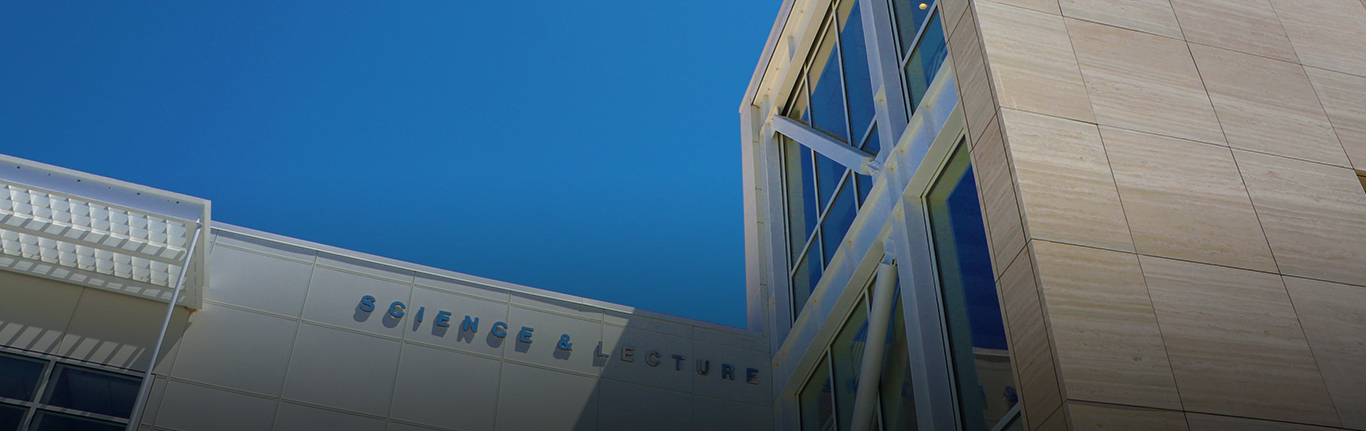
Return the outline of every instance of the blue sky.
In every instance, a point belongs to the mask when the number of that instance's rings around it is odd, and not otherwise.
[[[704,0],[700,1],[498,2],[276,2],[4,2],[0,11],[0,152],[213,200],[215,220],[431,266],[728,325],[744,326],[744,259],[738,107],[781,1]]]

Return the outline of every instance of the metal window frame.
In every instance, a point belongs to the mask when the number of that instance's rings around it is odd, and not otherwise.
[[[23,400],[0,397],[0,404],[21,407],[27,409],[21,423],[20,430],[28,430],[39,411],[49,412],[106,422],[112,425],[125,426],[131,423],[129,418],[123,418],[50,405],[42,401],[47,394],[49,386],[54,382],[56,369],[60,366],[82,369],[129,378],[142,384],[143,376],[128,370],[93,363],[89,363],[53,355],[29,351],[0,345],[0,354],[34,360],[44,363],[44,368],[40,375],[32,400]]]

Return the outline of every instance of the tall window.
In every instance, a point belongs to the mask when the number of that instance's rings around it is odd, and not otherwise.
[[[140,387],[141,379],[120,373],[98,370],[50,360],[0,353],[0,430],[20,430],[28,420],[27,431],[122,431],[126,426]]]
[[[912,115],[922,100],[942,64],[947,57],[947,47],[939,14],[935,13],[937,3],[932,0],[921,1],[913,0],[891,0],[899,49],[900,68],[906,91],[908,107],[907,114]]]
[[[917,426],[905,328],[902,318],[901,297],[897,295],[887,336],[880,340],[868,340],[868,305],[866,294],[857,304],[823,355],[820,363],[802,389],[799,401],[802,418],[802,431],[836,431],[849,429],[853,419],[853,409],[859,385],[864,351],[870,341],[884,343],[883,369],[881,382],[875,382],[879,387],[880,402],[877,409],[880,414],[873,422],[874,429],[913,431]]]
[[[872,86],[861,18],[857,0],[844,0],[833,5],[826,13],[815,47],[804,64],[785,115],[837,140],[874,155],[881,149],[877,140]],[[830,262],[872,187],[872,179],[863,177],[809,148],[785,139],[783,144],[789,232],[790,280],[793,287],[793,319],[797,316]]]
[[[989,431],[1002,420],[1018,400],[1010,362],[1005,329],[994,279],[974,176],[965,144],[961,143],[926,196],[949,344],[959,405],[965,431]]]

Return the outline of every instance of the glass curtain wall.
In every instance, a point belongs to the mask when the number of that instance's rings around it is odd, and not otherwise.
[[[859,384],[864,351],[868,343],[869,307],[867,295],[859,299],[853,310],[822,356],[821,362],[800,392],[799,404],[801,409],[802,431],[829,431],[848,430],[853,421],[853,409]],[[884,343],[883,372],[881,381],[876,383],[879,387],[879,404],[875,412],[881,420],[874,420],[872,424],[875,430],[901,431],[916,430],[917,426],[904,321],[902,317],[901,297],[898,293],[894,305],[894,311],[886,338],[873,341]]]
[[[926,198],[947,334],[959,407],[964,428],[968,431],[987,431],[998,425],[1018,400],[1010,360],[1005,329],[990,259],[976,186],[966,144],[960,142]]]
[[[118,373],[97,370],[43,359],[0,353],[0,431],[19,431],[27,417],[32,416],[27,431],[122,431],[128,422],[142,379]]]
[[[785,116],[798,121],[834,139],[873,155],[881,151],[876,136],[873,94],[861,16],[857,0],[845,0],[833,4],[827,11],[814,49],[803,66],[801,76],[794,88]],[[784,137],[782,141],[789,231],[790,281],[793,288],[793,320],[798,315],[830,262],[872,187],[872,180],[858,175],[823,155]]]
[[[898,55],[900,70],[907,95],[907,115],[913,115],[946,58],[948,51],[942,24],[935,1],[891,0],[895,31],[899,49]]]

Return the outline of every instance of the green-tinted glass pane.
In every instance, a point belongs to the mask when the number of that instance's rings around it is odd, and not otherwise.
[[[932,1],[909,0],[892,0],[895,15],[897,31],[900,41],[902,59],[907,51],[908,52],[915,42],[914,38],[924,23],[926,18],[933,10]]]
[[[947,56],[947,47],[939,17],[935,15],[930,21],[910,60],[906,63],[904,73],[906,81],[906,90],[911,96],[909,111],[917,110],[936,74]]]
[[[856,397],[864,351],[867,343],[868,327],[867,311],[861,299],[832,343],[830,352],[833,364],[836,385],[835,399],[837,404],[840,427],[847,429],[852,422],[853,407]]]
[[[802,431],[825,431],[834,430],[835,413],[831,382],[829,378],[829,364],[823,359],[814,371],[812,376],[801,390],[799,400]]]
[[[140,385],[140,380],[134,378],[103,372],[61,365],[54,372],[54,378],[43,397],[46,404],[105,415],[126,418],[130,416]]]
[[[998,422],[1015,403],[1016,398],[1003,321],[1000,311],[976,186],[965,145],[961,144],[931,190],[927,200],[951,352],[965,429],[969,431],[985,431]]]
[[[818,215],[814,168],[811,150],[789,139],[783,138],[784,169],[786,178],[787,208],[789,235],[789,247],[792,265],[796,265],[804,246],[818,224]]]
[[[841,188],[822,222],[821,230],[825,247],[824,262],[828,264],[832,259],[850,228],[857,215],[857,208],[855,202],[855,192],[852,184],[846,183]]]

